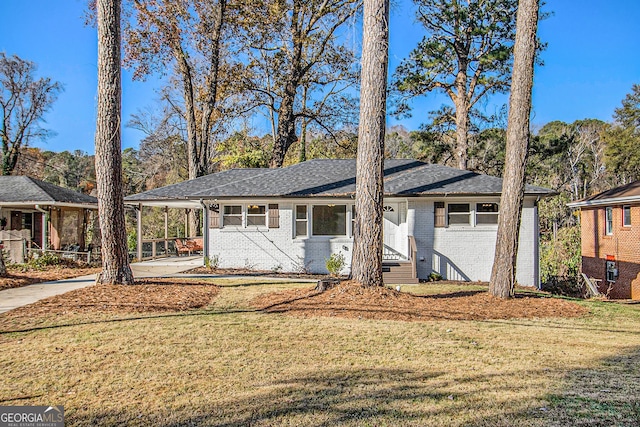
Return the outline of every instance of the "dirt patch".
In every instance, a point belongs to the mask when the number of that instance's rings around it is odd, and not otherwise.
[[[137,279],[134,285],[112,285],[100,284],[68,292],[64,294],[44,299],[33,304],[10,311],[5,314],[22,317],[28,316],[38,316],[56,314],[101,313],[130,313],[182,311],[208,306],[219,292],[219,287],[208,282],[188,279],[154,279]]]
[[[263,295],[251,301],[253,306],[267,313],[282,313],[303,317],[328,316],[383,320],[419,321],[432,320],[481,320],[494,319],[578,317],[589,313],[587,309],[575,303],[557,298],[529,295],[518,295],[509,301],[493,297],[484,291],[467,291],[427,296],[420,296],[383,287],[375,288],[366,288],[351,282],[344,282],[326,292],[319,292],[312,289],[296,289]]]
[[[31,269],[19,267],[8,266],[8,277],[0,278],[0,290],[15,288],[48,281],[60,280],[89,275],[98,273],[102,268],[92,268],[88,267],[84,268],[55,266],[43,269]]]

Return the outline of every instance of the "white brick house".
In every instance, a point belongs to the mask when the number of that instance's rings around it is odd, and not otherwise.
[[[189,204],[203,208],[208,226],[205,235],[205,256],[217,259],[220,267],[268,270],[326,272],[325,261],[332,253],[343,253],[349,265],[353,243],[353,217],[355,213],[355,160],[312,160],[282,169],[238,169],[223,172],[127,197],[126,202],[130,204],[185,207]],[[432,273],[440,274],[444,279],[475,281],[489,279],[492,266],[497,230],[498,207],[502,182],[497,178],[438,165],[432,165],[413,160],[386,160],[385,165],[384,240],[385,279],[388,283],[409,282],[427,278]],[[539,283],[538,264],[538,227],[537,200],[553,193],[549,189],[527,186],[521,226],[517,273],[518,283],[535,287]]]

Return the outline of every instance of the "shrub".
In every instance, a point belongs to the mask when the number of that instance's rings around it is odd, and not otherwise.
[[[326,263],[326,267],[330,274],[330,275],[335,277],[339,276],[341,271],[345,267],[346,263],[344,255],[341,253],[334,253],[327,259],[325,259]]]
[[[44,267],[64,264],[68,264],[55,254],[51,252],[44,252],[40,253],[36,256],[31,257],[27,262],[27,266],[36,269],[43,269]]]
[[[562,295],[573,296],[577,296],[582,293],[582,284],[580,278],[581,255],[580,234],[580,230],[579,226],[559,228],[556,238],[542,243],[540,249],[540,267],[542,287],[545,290]]]
[[[435,272],[433,272],[429,274],[428,279],[430,281],[439,281],[443,279],[442,275],[439,274]]]

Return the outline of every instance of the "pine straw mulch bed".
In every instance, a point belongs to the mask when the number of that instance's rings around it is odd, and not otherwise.
[[[504,300],[491,296],[485,291],[465,291],[439,295],[420,296],[383,287],[367,288],[352,282],[344,282],[324,292],[319,292],[312,289],[296,289],[261,295],[252,301],[253,307],[268,313],[282,313],[302,317],[332,316],[336,317],[365,319],[411,321],[442,320],[475,320],[529,318],[560,318],[579,317],[588,313],[587,309],[573,302],[544,296],[516,294],[516,298]]]
[[[98,284],[75,290],[59,295],[41,300],[35,303],[9,311],[2,316],[32,317],[60,314],[74,314],[97,313],[115,314],[173,312],[201,308],[210,305],[219,291],[219,287],[207,281],[189,279],[157,278],[151,279],[137,279],[133,285],[114,285]]]
[[[14,288],[50,281],[60,280],[94,274],[99,272],[102,268],[84,267],[76,267],[58,266],[48,267],[41,269],[32,269],[19,266],[8,265],[7,268],[8,277],[0,278],[0,290]]]

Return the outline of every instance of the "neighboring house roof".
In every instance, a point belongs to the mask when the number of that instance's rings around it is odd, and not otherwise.
[[[287,197],[342,197],[354,195],[355,191],[356,160],[315,159],[283,168],[273,169],[234,169],[125,197],[126,202],[146,202],[177,199],[188,200],[219,198],[243,198],[247,197],[262,198]],[[384,181],[385,196],[456,195],[500,195],[502,188],[502,179],[439,165],[429,164],[415,160],[385,160]],[[549,196],[555,194],[551,189],[527,185],[525,191],[527,195]]]
[[[634,181],[634,182],[608,190],[590,197],[574,202],[568,204],[568,206],[574,208],[592,206],[601,206],[615,204],[635,202],[640,202],[640,181]]]
[[[13,204],[18,205],[23,204],[35,204],[50,205],[55,204],[88,205],[97,205],[97,198],[87,195],[49,183],[26,176],[0,176],[0,204],[8,205]]]

